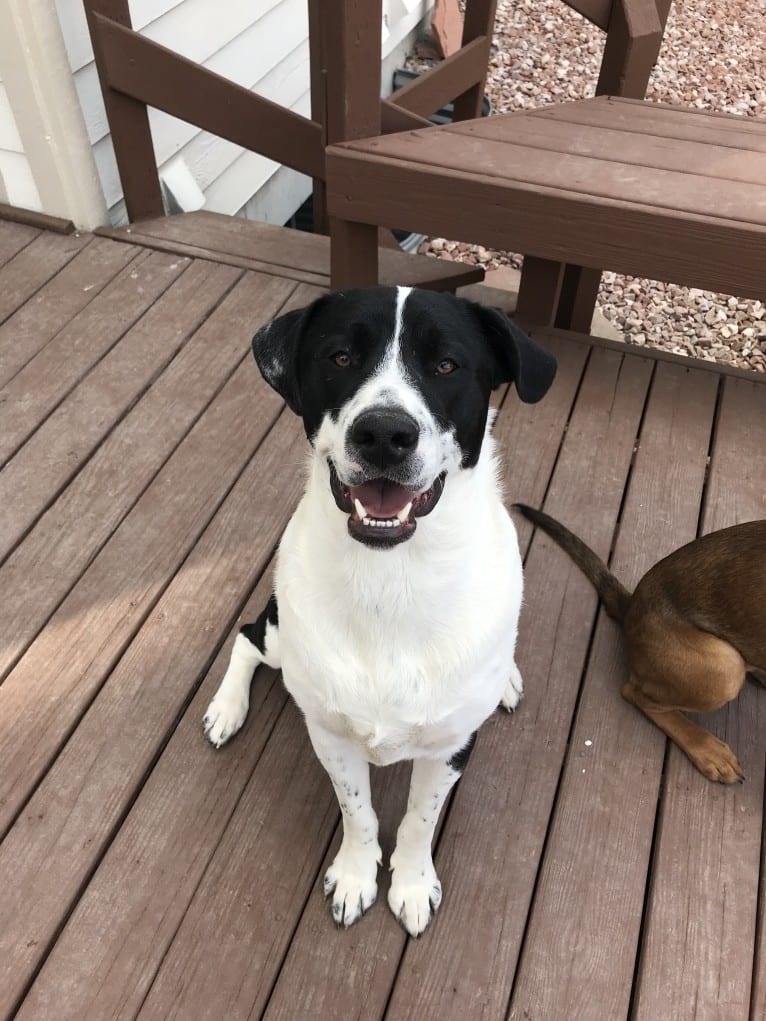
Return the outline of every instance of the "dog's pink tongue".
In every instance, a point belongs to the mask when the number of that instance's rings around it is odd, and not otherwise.
[[[352,500],[358,499],[364,506],[369,516],[378,518],[393,517],[413,499],[413,494],[405,487],[385,479],[377,479],[357,487],[349,487]]]

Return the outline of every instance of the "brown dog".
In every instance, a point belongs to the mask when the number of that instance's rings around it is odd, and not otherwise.
[[[683,716],[681,711],[702,712],[717,710],[739,694],[748,671],[766,685],[766,520],[750,522],[714,532],[685,545],[648,570],[631,595],[609,571],[605,564],[576,536],[546,514],[518,503],[513,506],[558,543],[596,587],[607,613],[623,626],[631,677],[621,690],[624,698],[647,714],[680,748],[707,778],[727,784],[745,779],[738,762],[729,746]]]

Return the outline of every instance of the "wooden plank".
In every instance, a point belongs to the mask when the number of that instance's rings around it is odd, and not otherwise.
[[[79,470],[107,433],[167,365],[189,337],[211,313],[241,275],[236,269],[196,261],[155,303],[50,416],[0,472],[0,561],[4,558],[21,537]],[[9,401],[9,412],[13,415],[13,402]]]
[[[325,286],[329,285],[330,267],[330,243],[328,237],[243,219],[202,211],[143,222],[129,228],[108,231],[108,237],[151,245],[151,238],[156,238],[161,248],[173,242],[173,250],[206,258],[216,258],[210,253],[217,252],[228,262]],[[406,281],[412,286],[438,286],[439,280],[443,289],[452,289],[483,279],[483,269],[384,249],[379,250],[381,283],[391,286]],[[178,244],[191,247],[178,249]],[[239,259],[254,260],[242,263]]]
[[[522,252],[557,261],[573,261],[597,269],[605,267],[628,274],[678,282],[720,292],[766,298],[762,267],[766,261],[766,229],[758,226],[669,211],[643,206],[625,200],[618,202],[515,182],[499,183],[498,178],[467,176],[448,170],[438,172],[416,163],[400,161],[386,162],[336,146],[328,148],[328,209],[331,215],[361,223],[400,222],[422,233],[456,237],[494,247],[507,247],[510,237]]]
[[[75,229],[72,221],[40,212],[20,208],[0,202],[0,220],[23,225],[40,230],[45,230],[65,234],[74,233]]]
[[[566,4],[597,26],[605,30],[608,28],[612,4],[612,0],[565,0]]]
[[[634,136],[647,135],[656,139],[666,138],[672,142],[684,141],[758,153],[766,152],[766,130],[753,132],[745,129],[751,124],[750,119],[728,115],[723,119],[697,111],[701,116],[679,116],[663,105],[648,102],[638,105],[617,100],[601,98],[600,99],[558,104],[535,111],[530,117],[539,122],[552,120],[557,122],[626,132]]]
[[[533,184],[537,187],[568,192],[680,213],[706,213],[710,220],[731,220],[766,225],[766,203],[760,183],[721,181],[715,173],[715,159],[707,166],[695,164],[695,148],[689,147],[687,170],[665,170],[643,165],[640,174],[628,163],[622,162],[619,147],[607,158],[601,154],[595,163],[591,158],[559,150],[555,161],[545,152],[527,145],[524,138],[523,115],[511,114],[438,128],[384,136],[347,144],[344,151],[356,151],[381,160],[415,163],[492,181]]]
[[[649,117],[653,119],[657,116],[665,117],[678,127],[682,122],[704,124],[710,124],[714,122],[722,129],[729,128],[749,134],[763,136],[766,132],[766,119],[750,117],[745,115],[725,113],[720,111],[695,109],[685,105],[664,102],[660,103],[638,100],[626,97],[600,97],[584,102],[603,103],[621,106],[625,108],[631,107],[631,114],[638,118]]]
[[[144,247],[208,261],[213,261],[254,271],[279,276],[299,282],[325,287],[330,275],[315,273],[297,266],[292,268],[250,256],[219,250],[185,241],[178,241],[168,238],[156,236],[142,232],[143,224],[123,228],[99,228],[98,234],[119,242],[127,242]]]
[[[0,222],[0,267],[8,261],[39,235],[39,231],[30,227],[8,222]]]
[[[423,116],[429,116],[479,82],[483,83],[486,73],[487,38],[479,35],[453,54],[427,70],[397,90],[389,97],[389,101],[405,110]]]
[[[139,255],[139,249],[133,246],[124,247],[96,238],[77,255],[46,284],[0,326],[0,348],[1,354],[0,383],[6,383],[69,322],[93,301],[121,270]]]
[[[320,893],[312,892],[266,1011],[265,1021],[290,1021],[297,1016],[320,1016],[324,1019],[355,1017],[370,1019],[382,1016],[406,940],[385,906],[386,884],[383,874],[378,904],[349,939],[328,937],[327,908]],[[512,499],[522,496],[536,503],[542,503],[555,463],[557,477],[563,477],[570,454],[563,452],[558,461],[559,447],[581,380],[587,347],[559,342],[549,345],[559,361],[558,377],[544,402],[532,408],[519,402],[510,390],[494,428],[501,460],[507,464],[506,490]],[[478,755],[495,730],[504,744],[513,739],[516,723],[501,714],[483,726],[474,755]],[[384,800],[380,831],[389,839],[381,844],[389,853],[402,811],[392,816],[390,800]],[[467,934],[457,934],[451,924],[445,923],[442,908],[425,942],[431,942],[440,930],[446,940],[462,941]],[[598,370],[588,370],[584,387],[592,397],[598,397]],[[523,552],[530,545],[531,527],[523,520],[518,531]],[[452,886],[457,880],[453,877],[445,885],[445,901],[453,896]],[[483,811],[490,811],[485,794],[481,800]],[[611,355],[606,361],[618,366],[620,359]],[[587,443],[589,437],[581,432],[579,444]],[[478,885],[490,893],[489,884],[482,881]],[[574,427],[578,431],[582,418],[582,410]],[[413,1006],[411,1017],[421,1016]],[[448,984],[451,990],[454,984],[454,973]],[[589,612],[595,614],[595,598]],[[401,808],[397,797],[393,807]],[[469,782],[467,773],[461,784]]]
[[[664,735],[621,699],[620,688],[627,674],[620,632],[600,613],[557,798],[513,990],[509,1018],[572,1016],[627,1017],[665,746]],[[613,570],[627,586],[634,585],[650,565],[695,534],[717,392],[716,377],[658,363],[624,505],[613,558]],[[560,517],[569,524],[567,510]]]
[[[320,125],[260,96],[246,88],[95,12],[90,18],[97,31],[106,79],[111,90],[159,109],[236,144],[313,177],[324,178],[323,130]]]
[[[664,25],[660,18],[656,0],[621,0],[612,3],[605,46],[596,88],[597,96],[607,93],[619,96],[628,96],[643,100],[651,74],[658,57],[663,37]]]
[[[199,722],[223,675],[233,639],[231,634],[219,653],[113,841],[34,982],[17,1015],[19,1021],[51,1016],[78,1021],[86,1017],[132,1016],[136,1014],[237,801],[259,759],[287,700],[277,673],[262,667],[253,685],[246,740],[238,740],[217,753],[203,745]],[[241,622],[257,618],[272,588],[270,565],[241,614]]]
[[[162,215],[164,207],[154,148],[146,105],[112,87],[109,78],[109,67],[101,27],[103,16],[130,30],[131,20],[129,0],[85,0],[84,8],[105,109],[107,114],[110,134],[128,214],[131,219]]]
[[[78,314],[65,325],[2,389],[3,403],[0,409],[0,464],[8,459],[77,383],[118,341],[152,304],[191,265],[187,258],[176,259],[163,253],[152,253],[133,260]],[[34,319],[27,324],[33,337]]]
[[[593,173],[601,173],[601,163],[618,153],[620,164],[700,176],[723,182],[728,181],[759,185],[766,177],[766,138],[762,153],[693,140],[672,138],[644,133],[634,133],[627,127],[617,129],[606,125],[596,126],[531,115],[519,117],[515,137],[522,145],[546,151],[585,157],[599,162],[593,164]],[[497,118],[484,118],[481,122],[453,125],[452,133],[501,141],[508,128],[492,124]]]
[[[729,788],[712,784],[695,771],[675,745],[670,747],[647,912],[647,923],[637,983],[635,1015],[637,1020],[690,1016],[692,1003],[697,1016],[732,1021],[764,1016],[762,943],[756,947],[756,972],[753,967],[757,909],[764,910],[758,898],[766,750],[766,703],[758,686],[747,684],[737,700],[717,713],[694,718],[730,745],[736,752],[747,778],[743,787]],[[763,483],[766,471],[766,392],[742,381],[726,380],[719,413],[702,525],[703,532],[766,516],[766,500]],[[756,987],[751,1009],[751,984],[755,976]]]
[[[476,755],[458,791],[437,852],[437,867],[451,896],[445,897],[443,928],[434,930],[432,943],[407,947],[387,1016],[464,1017],[498,1018],[504,1014],[518,958],[578,694],[578,681],[587,656],[597,603],[593,590],[569,561],[557,555],[548,539],[536,534],[525,566],[526,588],[517,659],[526,681],[525,696],[509,734],[498,723],[477,744]],[[609,550],[652,370],[651,363],[593,351],[545,502],[548,512],[571,522],[603,556]],[[475,940],[476,924],[482,926],[482,940]]]
[[[0,630],[6,639],[0,653],[0,675],[5,673],[29,644],[140,495],[249,348],[251,311],[263,295],[285,299],[292,289],[290,284],[275,278],[245,277],[178,355],[160,378],[108,437],[90,461],[0,568],[0,586],[6,595],[0,606]]]
[[[256,453],[158,603],[0,847],[0,874],[15,878],[0,890],[0,1012],[7,1013],[19,1000],[100,857],[195,690],[216,648],[216,637],[229,628],[269,558],[285,522],[291,491],[282,474],[282,487],[263,482],[275,478],[285,464],[299,461],[306,439],[296,420],[285,415]],[[312,820],[315,801],[292,813],[279,812],[283,819]],[[303,755],[303,763],[293,758],[292,769],[303,776],[311,757]],[[258,528],[253,526],[253,507],[259,510]],[[292,845],[298,850],[302,844],[293,834]]]
[[[21,305],[31,297],[52,277],[92,240],[91,235],[60,235],[52,233],[45,233],[40,235],[23,248],[0,269],[0,322],[4,321]]]
[[[462,44],[464,45],[480,36],[484,36],[483,69],[475,85],[456,97],[453,106],[453,120],[458,121],[481,116],[485,90],[485,83],[492,47],[494,26],[497,4],[496,0],[472,0],[466,4],[463,22]]]
[[[143,1021],[150,1018],[178,1019],[192,1016],[203,1021],[224,1017],[231,1021],[257,1016],[269,994],[269,976],[275,973],[289,944],[292,928],[315,881],[316,872],[337,819],[337,803],[329,781],[313,753],[302,717],[291,700],[287,705],[187,911],[137,1017]],[[333,932],[328,914],[325,931],[333,938],[343,938]],[[215,942],[216,954],[209,954],[210,940]],[[214,971],[217,990],[209,984]]]
[[[0,745],[0,832],[7,828],[104,681],[221,502],[236,477],[273,422],[282,404],[260,379],[247,357],[129,514],[0,689],[0,705],[9,726]],[[265,321],[275,313],[285,295],[272,289],[251,305],[253,316]],[[307,293],[299,288],[293,295],[296,304],[305,302]],[[54,661],[57,665],[54,677],[46,666]]]

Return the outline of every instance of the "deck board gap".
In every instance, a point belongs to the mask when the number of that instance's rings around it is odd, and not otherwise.
[[[223,389],[248,356],[243,355],[216,387],[210,398],[189,423],[183,434],[162,459],[140,490],[132,494],[131,501],[124,509],[97,548],[93,549],[77,574],[73,577],[55,604],[50,607],[44,620],[40,621],[39,625],[0,674],[0,685],[5,680],[38,636],[48,625],[52,618],[102,550],[117,532],[128,515],[160,473],[178,448]]]
[[[630,463],[627,472],[621,500],[617,513],[608,556],[606,561],[608,565],[612,563],[620,532],[625,507],[636,462],[640,449],[642,433],[653,389],[654,382],[657,374],[657,363],[654,363],[646,393],[644,403],[637,426]]]
[[[131,644],[135,641],[142,628],[169,587],[195,550],[199,541],[215,517],[220,511],[226,500],[258,451],[268,440],[274,427],[284,412],[283,404],[275,415],[256,448],[223,492],[218,502],[210,508],[210,513],[201,527],[198,535],[174,570],[159,587],[154,597],[148,601],[144,610],[137,619],[135,627],[128,633],[115,654],[113,663],[83,705],[78,716],[74,718],[54,750],[47,767],[32,785],[5,828],[0,830],[0,843],[11,830],[40,786],[45,780],[48,773],[59,756],[98,697]],[[233,625],[233,623],[222,630],[222,636],[216,645],[212,658],[203,671],[201,677],[188,701],[190,701],[213,662]],[[177,718],[173,722],[167,735],[172,735],[188,706],[187,702]],[[246,602],[246,599],[238,608],[234,621],[242,611]],[[142,789],[149,774],[147,773],[137,789]],[[264,572],[260,573],[253,587],[254,590]],[[271,558],[267,563],[264,571],[268,569],[271,563]],[[58,605],[52,612],[51,616],[55,615]],[[168,736],[161,748],[167,744]],[[252,594],[252,589],[248,597]]]
[[[695,535],[702,535],[703,524],[708,508],[709,487],[711,479],[711,469],[714,450],[718,437],[723,403],[725,392],[725,377],[720,377],[718,383],[715,405],[708,444],[706,465],[699,506],[699,511]]]
[[[161,758],[177,727],[189,708],[244,607],[247,600],[243,600],[236,606],[235,610],[225,623],[221,633],[198,672],[175,716],[170,722],[163,737],[157,744],[139,781],[135,786],[116,818],[110,832],[104,840],[99,852],[90,862],[77,889],[46,944],[45,949],[31,971],[20,995],[10,1011],[11,1018],[17,1013],[83,895],[119,833],[148,780]],[[167,582],[166,588],[183,568],[207,529],[206,525],[179,565],[176,571]],[[227,488],[224,496],[215,513],[219,510],[243,473],[250,464],[256,452],[255,450],[233,482]],[[258,449],[266,442],[274,426],[285,410],[282,406],[258,445]],[[273,553],[258,576],[257,583],[272,563]],[[111,670],[97,690],[102,690],[112,672]],[[135,640],[141,628],[138,628],[131,641]],[[89,707],[98,695],[97,691],[90,701]],[[268,745],[268,739],[261,751],[261,756]],[[283,714],[284,706],[273,723]],[[47,770],[41,780],[47,776]],[[252,595],[252,588],[247,595]]]
[[[102,351],[94,362],[84,368],[82,374],[72,381],[71,385],[59,393],[57,398],[45,412],[43,417],[20,441],[17,446],[9,450],[4,460],[0,461],[0,469],[9,462],[22,448],[27,441],[35,434],[63,403],[118,346],[130,331],[139,325],[152,310],[157,303],[172,287],[174,283],[181,280],[192,264],[190,261],[177,277],[169,283],[167,288],[158,294],[152,302],[135,322],[128,324],[125,328],[109,347]],[[39,351],[14,373],[14,378],[42,352]],[[147,261],[139,256],[127,264],[125,270],[135,266],[137,262]],[[62,331],[70,326],[72,319],[51,338],[48,343],[54,340]],[[156,375],[151,382],[156,382]],[[182,346],[188,342],[188,337]],[[10,378],[7,383],[13,382]]]
[[[29,521],[27,525],[10,547],[0,555],[0,567],[23,542],[39,521],[54,505],[61,494],[80,474],[138,404],[183,352],[191,340],[228,296],[244,274],[237,277],[205,315],[181,342],[168,361],[159,367],[126,405],[90,450],[77,462],[73,464],[71,472],[52,490],[49,497]],[[18,455],[66,400],[98,367],[101,361],[111,353],[125,336],[124,334],[109,351],[105,352],[102,358],[88,369],[84,374],[61,399],[5,459],[0,461],[0,471]],[[142,316],[130,329],[134,328],[141,322]],[[174,283],[181,279],[182,273]],[[163,296],[158,295],[157,301]],[[152,305],[145,314],[150,312]]]
[[[766,787],[764,793],[761,839],[761,843],[756,903],[756,918],[750,991],[750,999],[748,1017],[750,1021],[760,1021],[757,1004],[759,959],[764,947],[764,904],[765,898],[764,881],[766,857]]]
[[[627,1018],[631,1021],[636,1017],[640,990],[648,925],[653,901],[655,866],[658,856],[664,815],[663,811],[670,746],[670,740],[665,738],[662,769],[660,776],[649,858],[649,864],[645,887],[632,980],[629,999]]]
[[[603,612],[600,603],[592,619],[587,646],[578,683],[578,689],[570,720],[563,754],[560,761],[555,793],[551,801],[546,830],[541,846],[522,936],[520,942],[512,979],[509,988],[503,1019],[509,1017],[516,989],[517,982],[524,960],[530,924],[534,912],[538,890],[544,869],[549,844],[554,826],[569,758],[572,741],[584,692],[585,682],[590,665],[598,623]]]

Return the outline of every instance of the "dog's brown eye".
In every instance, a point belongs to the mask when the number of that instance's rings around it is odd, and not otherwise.
[[[437,371],[439,374],[446,375],[452,373],[457,367],[456,363],[451,359],[447,358],[441,360],[437,365]]]
[[[351,364],[351,359],[348,353],[344,351],[338,351],[332,357],[332,359],[336,365],[342,368],[348,368]]]

